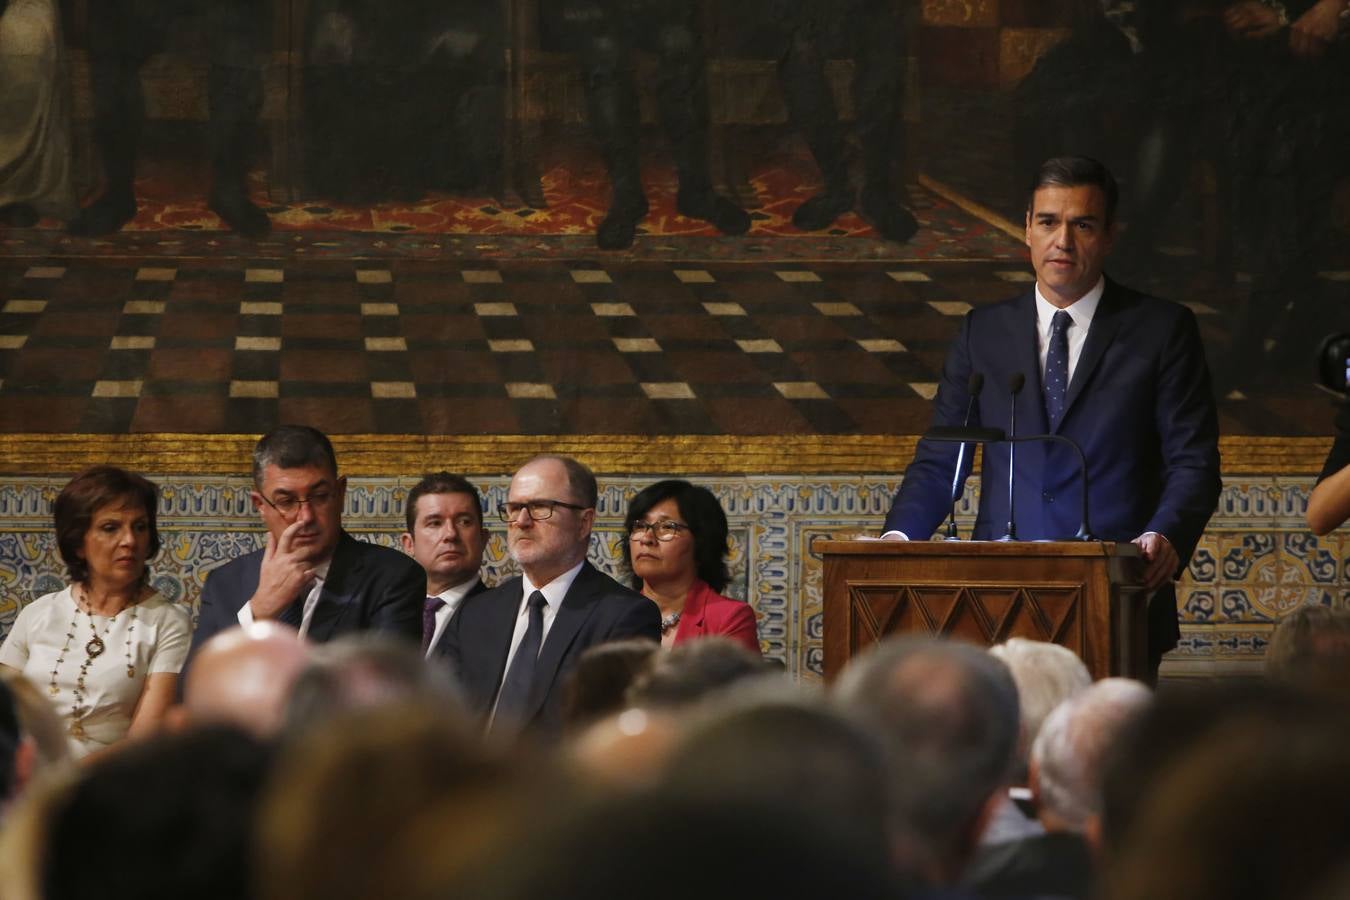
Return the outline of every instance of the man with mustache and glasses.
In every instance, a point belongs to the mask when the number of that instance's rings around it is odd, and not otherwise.
[[[215,634],[231,627],[268,619],[291,625],[312,642],[325,642],[343,634],[362,631],[385,631],[415,642],[420,640],[425,573],[412,559],[395,550],[356,540],[340,527],[346,480],[338,475],[333,449],[325,435],[311,427],[283,425],[261,438],[254,449],[252,501],[267,528],[267,546],[210,572],[203,590],[191,653]]]
[[[498,509],[507,526],[508,551],[524,573],[486,592],[465,598],[436,647],[458,676],[471,709],[485,718],[491,730],[526,731],[540,737],[556,736],[561,729],[562,685],[585,649],[593,645],[626,638],[660,639],[660,614],[656,604],[593,567],[586,558],[596,513],[597,489],[595,477],[583,464],[566,456],[542,455],[523,465],[511,479],[507,500]]]

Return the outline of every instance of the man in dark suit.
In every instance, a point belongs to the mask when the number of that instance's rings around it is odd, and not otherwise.
[[[592,567],[585,559],[596,511],[597,487],[593,474],[582,464],[568,457],[545,455],[531,460],[514,474],[501,512],[508,525],[508,548],[524,574],[463,602],[437,647],[458,676],[471,708],[488,720],[489,728],[529,729],[543,736],[556,735],[561,725],[561,685],[585,649],[596,644],[629,637],[660,639],[660,613],[654,603]]]
[[[442,471],[425,475],[409,492],[405,507],[407,530],[401,537],[402,549],[420,564],[426,573],[426,587],[422,621],[422,648],[428,658],[435,653],[435,645],[464,599],[487,590],[479,575],[488,537],[482,516],[482,507],[478,491],[463,477]]]
[[[1025,236],[1036,275],[1035,289],[1018,297],[969,312],[949,353],[935,402],[933,425],[962,425],[969,408],[970,424],[1007,428],[1015,404],[1018,435],[1056,433],[1076,441],[1087,457],[1093,530],[1099,539],[1135,542],[1146,563],[1144,583],[1154,591],[1149,608],[1150,663],[1155,671],[1162,654],[1178,643],[1174,586],[1217,503],[1220,488],[1217,412],[1195,316],[1184,306],[1133,292],[1103,277],[1103,264],[1115,238],[1116,181],[1096,160],[1072,157],[1049,160],[1038,171],[1027,211]],[[1070,538],[1077,532],[1080,517],[1078,464],[1071,450],[1056,444],[1028,443],[1016,451],[1016,537],[1026,540]],[[928,539],[950,509],[957,444],[921,441],[886,519],[885,538]],[[984,447],[979,510],[972,537],[990,540],[1004,535],[1009,518],[1008,477],[1011,443]],[[968,387],[973,373],[983,374],[983,388],[972,398]],[[1014,395],[1009,385],[1020,376],[1028,388]]]
[[[281,426],[260,439],[254,449],[252,501],[268,530],[266,547],[211,571],[204,586],[191,653],[218,631],[271,618],[293,626],[311,641],[324,642],[343,634],[361,631],[385,631],[415,641],[420,638],[425,576],[419,565],[397,551],[354,539],[340,528],[346,478],[338,476],[335,455],[326,436],[306,426]]]

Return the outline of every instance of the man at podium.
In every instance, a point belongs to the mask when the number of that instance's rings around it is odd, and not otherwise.
[[[1148,620],[1150,670],[1179,642],[1174,581],[1182,573],[1217,502],[1220,487],[1217,412],[1195,315],[1182,305],[1137,293],[1103,276],[1103,264],[1116,236],[1117,183],[1099,161],[1069,156],[1044,162],[1034,179],[1026,213],[1025,238],[1037,279],[1034,288],[1019,296],[969,312],[948,355],[934,405],[934,426],[979,426],[1006,430],[1008,438],[1058,434],[1078,445],[1085,455],[1090,487],[1087,501],[1096,538],[1136,543],[1145,562],[1145,585],[1152,590]],[[1046,441],[984,444],[980,499],[973,539],[1063,540],[1072,538],[1079,529],[1082,509],[1079,464],[1072,447]],[[958,443],[921,440],[886,519],[884,538],[925,540],[938,529],[970,469],[971,453],[964,454],[958,477]]]

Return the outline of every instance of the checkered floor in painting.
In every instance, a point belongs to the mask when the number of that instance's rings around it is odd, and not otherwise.
[[[912,434],[923,430],[948,342],[969,304],[995,301],[1025,287],[1029,272],[1009,262],[679,263],[628,260],[607,268],[603,262],[440,260],[141,260],[82,258],[56,264],[0,259],[0,432],[148,432],[255,433],[281,421],[306,421],[333,433],[421,434]],[[1195,304],[1210,338],[1220,317],[1211,306]]]

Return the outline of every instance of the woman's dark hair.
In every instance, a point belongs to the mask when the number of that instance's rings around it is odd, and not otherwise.
[[[670,479],[657,482],[641,491],[630,501],[625,521],[625,536],[622,549],[625,565],[631,573],[631,543],[626,537],[635,522],[640,521],[656,504],[674,498],[684,521],[690,528],[694,541],[694,554],[697,576],[719,594],[731,579],[725,559],[729,551],[729,534],[726,516],[719,502],[709,489],[678,479]],[[636,589],[641,587],[641,579],[634,575],[631,582]]]
[[[88,564],[81,556],[85,536],[98,510],[111,503],[121,502],[133,506],[139,505],[144,509],[148,520],[150,542],[146,561],[155,557],[161,546],[157,528],[158,489],[152,482],[140,476],[117,467],[104,465],[91,467],[80,473],[63,488],[53,504],[55,525],[59,551],[73,582],[82,583],[90,576]]]

